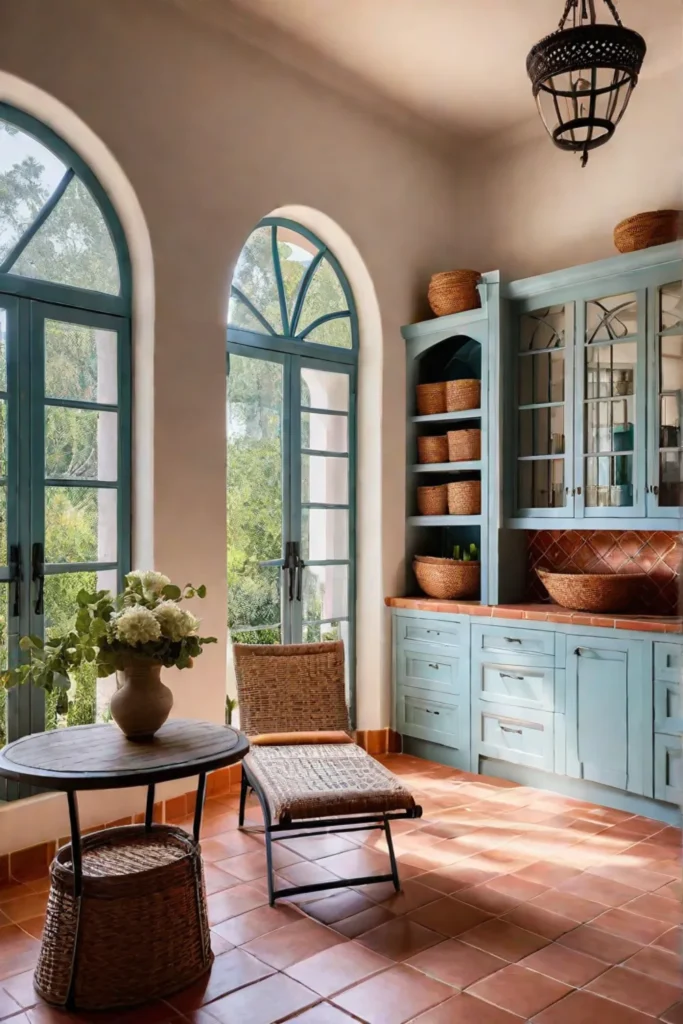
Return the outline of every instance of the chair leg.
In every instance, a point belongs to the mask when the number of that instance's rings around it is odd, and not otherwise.
[[[275,899],[273,875],[272,852],[272,844],[271,835],[269,830],[266,826],[265,833],[266,856],[267,866],[267,878],[268,890],[269,904],[272,908],[275,903]]]
[[[400,882],[390,826],[390,822],[385,816],[384,823],[384,830],[386,835],[387,843],[391,866],[391,872],[394,886],[396,891],[400,891]]]
[[[239,811],[239,826],[240,828],[244,826],[246,802],[249,787],[245,771],[242,769]]]

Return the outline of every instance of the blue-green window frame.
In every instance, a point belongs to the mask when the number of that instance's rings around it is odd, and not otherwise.
[[[111,563],[45,564],[45,576],[66,572],[116,569],[119,588],[131,567],[132,361],[131,337],[132,281],[130,257],[123,227],[106,192],[86,162],[50,128],[27,113],[5,103],[0,103],[0,117],[39,141],[65,164],[66,172],[44,206],[0,266],[0,305],[8,310],[8,441],[8,555],[10,542],[20,544],[24,596],[31,580],[30,549],[36,537],[44,542],[43,504],[44,474],[44,366],[42,325],[47,318],[114,331],[117,336],[117,402],[115,407],[118,417],[118,470],[116,483],[88,481],[89,486],[117,487],[117,560]],[[45,221],[74,176],[81,180],[101,212],[112,239],[119,270],[119,294],[112,294],[11,274],[7,270]],[[44,694],[26,686],[9,690],[7,705],[7,739],[44,729]],[[18,639],[23,632],[36,632],[40,622],[29,609],[25,595],[20,616],[13,616],[14,595],[10,592],[7,627],[9,655],[13,660],[19,658]],[[109,407],[96,403],[50,399],[48,403],[105,410]],[[27,795],[14,784],[8,782],[4,793],[0,787],[0,799]],[[0,582],[10,582],[9,564],[0,567]],[[81,486],[78,480],[65,486]]]
[[[356,657],[356,533],[357,401],[359,334],[358,315],[352,290],[342,266],[335,255],[319,237],[298,222],[285,217],[264,217],[253,229],[248,237],[260,228],[270,227],[273,259],[283,331],[278,332],[242,292],[231,283],[230,295],[241,301],[255,317],[264,329],[264,334],[227,324],[228,373],[230,353],[265,358],[272,354],[280,362],[283,356],[294,357],[294,366],[315,366],[319,363],[321,369],[349,373],[348,448],[349,484],[349,578],[348,608],[349,638],[347,653],[349,689],[349,707],[352,727],[355,727],[356,711],[355,661]],[[277,246],[277,227],[288,229],[304,237],[316,247],[317,251],[302,278],[293,304],[291,319],[288,312]],[[346,299],[347,310],[333,312],[319,318],[299,331],[298,325],[308,288],[323,257],[335,273]],[[343,348],[305,340],[312,331],[326,322],[348,316],[351,332],[351,348]],[[285,387],[288,404],[295,405],[297,381],[289,370]],[[298,490],[298,467],[295,467],[292,488]],[[291,433],[292,423],[286,418],[282,428]],[[289,502],[289,482],[285,480],[285,500]]]

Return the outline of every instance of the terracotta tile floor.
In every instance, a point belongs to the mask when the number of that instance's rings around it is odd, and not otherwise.
[[[46,897],[44,878],[0,888],[0,1020],[20,1024],[68,1024],[72,1019],[120,1024],[274,1024],[287,1019],[302,1024],[407,1024],[514,1024],[526,1020],[544,1024],[646,1024],[657,1019],[672,1024],[683,1024],[681,981],[680,831],[655,821],[397,755],[380,759],[405,779],[426,811],[423,819],[397,824],[393,831],[404,889],[397,895],[389,884],[323,891],[269,908],[267,902],[260,814],[254,801],[249,813],[249,834],[236,831],[236,797],[215,798],[207,803],[204,850],[215,962],[210,976],[169,1001],[126,1013],[67,1016],[39,1003],[31,985]],[[280,844],[275,863],[282,884],[342,877],[347,871],[370,874],[387,871],[386,847],[379,832],[291,839]]]

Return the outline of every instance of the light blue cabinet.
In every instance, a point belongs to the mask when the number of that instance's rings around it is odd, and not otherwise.
[[[438,744],[449,749],[451,756],[450,763],[468,770],[470,761],[469,712],[469,693],[457,694],[440,693],[399,685],[397,689],[396,718],[397,729],[402,736]]]
[[[683,752],[680,735],[676,737],[657,734],[655,738],[654,755],[654,798],[670,803],[683,804]]]
[[[652,686],[644,658],[644,641],[569,635],[567,640],[566,689],[566,714],[567,774],[576,778],[647,796],[652,796]]]

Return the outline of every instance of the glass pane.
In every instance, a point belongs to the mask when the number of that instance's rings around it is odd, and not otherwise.
[[[308,643],[312,643],[331,642],[346,639],[344,627],[347,624],[337,621],[332,622],[314,623],[303,624],[303,642]]]
[[[564,453],[565,444],[564,427],[564,406],[553,406],[546,408],[522,411],[519,414],[519,453],[521,457],[536,455],[559,454]]]
[[[112,481],[117,480],[118,418],[117,413],[61,407],[45,406],[45,474],[47,478],[84,479]]]
[[[0,477],[7,477],[7,402],[4,400],[0,400]]]
[[[632,395],[634,391],[634,384],[637,359],[637,344],[634,342],[611,345],[604,345],[586,350],[586,398],[613,397]]]
[[[524,405],[564,401],[564,353],[561,349],[550,353],[536,354],[518,359],[519,393],[519,404]]]
[[[660,400],[660,437],[659,444],[661,448],[676,448],[681,446],[681,402],[680,395],[661,395]]]
[[[0,565],[8,566],[8,552],[7,545],[8,541],[7,532],[7,485],[0,485]]]
[[[7,391],[7,313],[5,309],[0,308],[0,390]]]
[[[228,620],[230,626],[278,625],[280,621],[280,591],[282,570],[278,567],[260,567],[258,562],[283,558],[282,521],[282,461],[283,367],[280,363],[231,354],[227,398],[227,526]]]
[[[306,328],[320,317],[330,313],[347,310],[349,306],[337,274],[327,259],[323,258],[316,269],[310,282],[302,307],[296,332],[299,336]],[[350,347],[350,344],[327,341],[327,344],[334,344],[338,347]]]
[[[301,462],[302,502],[307,502],[327,504],[348,504],[348,460],[331,457],[302,455]]]
[[[677,452],[661,452],[659,458],[659,472],[660,478],[658,502],[660,506],[669,507],[683,505],[683,453]]]
[[[229,301],[228,320],[229,325],[237,328],[241,328],[255,333],[267,335],[269,333],[249,308],[237,296],[231,296]]]
[[[683,284],[679,281],[674,283],[663,286],[660,291],[659,330],[663,331],[683,327]]]
[[[348,566],[318,566],[306,567],[303,571],[303,604],[302,615],[304,621],[330,619],[348,616]]]
[[[58,691],[46,697],[46,729],[50,730],[59,727],[89,724],[110,720],[109,701],[116,688],[116,675],[97,680],[96,666],[88,664],[71,675],[71,687],[65,699]],[[69,573],[46,576],[44,588],[45,612],[45,633],[47,637],[63,632],[73,625],[77,607],[76,597],[81,588],[91,592],[100,589],[117,590],[116,571]]]
[[[318,451],[326,451],[346,453],[348,449],[348,420],[347,416],[302,412],[301,417],[301,442],[302,448]]]
[[[117,335],[115,331],[54,320],[46,320],[44,331],[45,357],[45,393],[47,397],[110,404],[117,404]]]
[[[522,315],[520,325],[520,351],[523,352],[564,347],[565,339],[566,314],[564,304],[533,311]]]
[[[48,486],[45,490],[45,559],[47,563],[112,562],[117,561],[117,490],[85,487],[68,487]]]
[[[78,179],[74,177],[47,219],[10,269],[13,274],[117,295],[121,291],[117,256],[111,236],[101,211],[88,190]]]
[[[635,399],[633,395],[626,398],[614,401],[593,401],[585,403],[585,452],[614,452],[634,450],[634,405]]]
[[[680,397],[683,392],[683,335],[672,335],[660,339],[660,391]]]
[[[251,644],[261,644],[266,645],[282,643],[280,626],[272,628],[262,628],[246,630],[231,630],[229,635],[230,643]]]
[[[283,330],[277,285],[272,253],[272,235],[270,226],[255,228],[243,248],[237,263],[232,281],[232,285],[240,290],[266,319],[276,333],[282,334]],[[239,313],[237,306],[231,302],[229,309],[229,323],[235,323],[235,326],[248,326],[232,320],[233,312]]]
[[[637,334],[638,326],[637,318],[638,314],[637,300],[635,293],[628,293],[589,301],[586,305],[586,342],[590,344],[597,341],[610,341],[631,336]]]
[[[295,230],[279,225],[277,229],[277,245],[284,290],[287,302],[288,313],[291,320],[301,284],[308,267],[319,250],[317,245]]]
[[[2,627],[0,634],[0,670],[5,670],[8,666],[7,627],[8,617],[9,584],[0,582],[0,620]],[[0,749],[8,742],[7,721],[7,692],[4,687],[0,687]]]
[[[340,348],[351,349],[353,344],[350,317],[345,317],[327,321],[320,325],[306,335],[304,341],[313,342]]]
[[[39,141],[4,120],[0,120],[0,262],[4,260],[34,220],[61,180],[66,170],[65,165]]]
[[[304,367],[301,371],[301,406],[334,411],[349,412],[349,375],[345,373],[326,371]]]
[[[302,537],[301,550],[304,561],[340,560],[349,558],[349,510],[328,510],[303,508],[302,513]]]
[[[585,500],[586,507],[625,507],[633,505],[633,455],[613,456],[587,457],[586,462],[586,477]]]
[[[564,480],[564,460],[560,459],[548,460],[518,461],[518,507],[523,508],[548,508],[565,507],[566,499]]]

